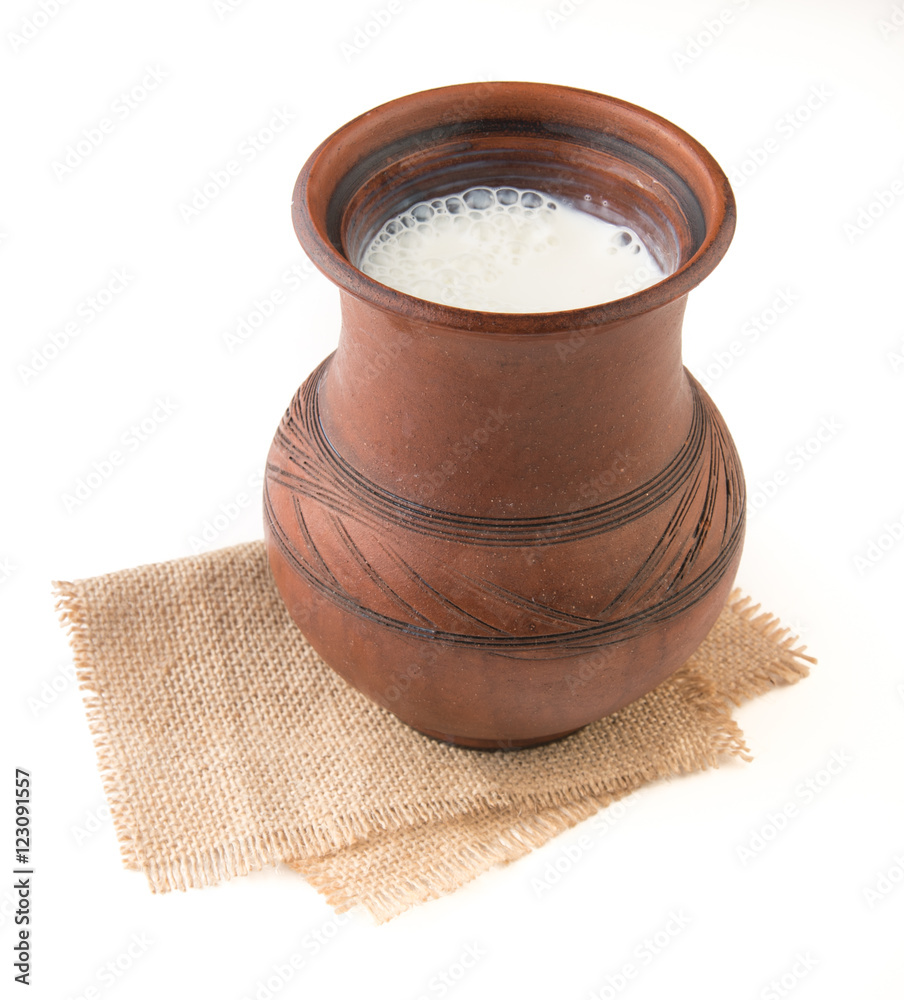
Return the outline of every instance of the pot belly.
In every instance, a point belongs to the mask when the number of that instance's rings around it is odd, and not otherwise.
[[[744,527],[744,486],[740,465],[728,432],[709,398],[695,385],[694,416],[684,445],[654,477],[605,502],[554,517],[504,518],[455,514],[398,497],[366,480],[329,448],[316,419],[316,380],[313,376],[292,401],[270,450],[265,486],[265,528],[271,569],[288,611],[322,658],[354,687],[416,729],[457,744],[486,747],[525,746],[554,739],[621,708],[655,687],[683,664],[709,631],[727,598],[740,558]]]

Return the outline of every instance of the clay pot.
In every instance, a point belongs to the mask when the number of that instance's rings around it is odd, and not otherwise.
[[[292,212],[298,238],[315,265],[339,287],[343,321],[337,350],[312,373],[289,406],[270,450],[265,482],[265,529],[273,577],[294,619],[326,662],[349,683],[423,733],[470,747],[518,747],[553,740],[623,707],[660,683],[685,662],[714,623],[732,585],[743,543],[745,498],[742,470],[728,431],[709,397],[681,365],[681,329],[687,294],[718,264],[734,233],[735,203],[724,172],[695,140],[662,118],[613,98],[565,87],[520,83],[481,83],[415,93],[372,110],[339,129],[310,156],[296,183]],[[416,202],[479,185],[536,188],[636,231],[670,276],[648,289],[597,306],[542,314],[484,313],[427,302],[381,285],[352,264],[386,220]]]

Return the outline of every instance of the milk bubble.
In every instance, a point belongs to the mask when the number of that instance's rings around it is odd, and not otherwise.
[[[662,280],[666,275],[636,234],[629,228],[606,222],[539,191],[514,188],[477,186],[442,198],[434,198],[417,203],[383,225],[357,263],[361,270],[379,282],[420,298],[466,309],[502,312],[542,312],[574,309],[624,297]]]

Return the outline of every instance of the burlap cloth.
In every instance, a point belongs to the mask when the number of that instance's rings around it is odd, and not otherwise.
[[[352,689],[326,667],[293,625],[271,581],[262,541],[56,586],[63,619],[68,627],[106,793],[126,867],[144,871],[154,892],[202,886],[278,863],[290,864],[340,910],[361,903],[382,921],[415,904],[451,892],[495,864],[514,860],[647,782],[716,765],[723,754],[751,759],[729,705],[807,675],[811,660],[778,623],[735,592],[702,647],[675,676],[638,702],[558,743],[528,750],[491,753],[454,748],[421,736]]]

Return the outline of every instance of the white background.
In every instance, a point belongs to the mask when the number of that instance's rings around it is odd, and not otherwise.
[[[457,998],[626,996],[900,998],[904,977],[904,813],[901,774],[904,686],[900,626],[904,546],[885,531],[903,532],[904,330],[901,306],[904,163],[904,6],[888,0],[584,2],[554,25],[543,2],[397,0],[390,22],[359,51],[350,48],[381,1],[325,4],[269,0],[123,2],[71,0],[49,19],[34,0],[7,0],[0,15],[2,352],[3,515],[0,545],[4,662],[1,872],[12,866],[13,767],[32,770],[35,790],[34,997],[252,997],[269,978],[278,997],[441,997],[441,981],[470,944],[483,954],[449,994]],[[308,153],[335,128],[376,104],[426,87],[484,79],[525,79],[569,84],[618,96],[662,114],[700,139],[732,176],[739,205],[738,234],[723,264],[689,297],[684,356],[723,411],[745,463],[753,511],[738,583],[797,630],[821,661],[809,680],[759,699],[736,712],[756,760],[648,787],[604,834],[590,822],[513,865],[378,927],[362,912],[339,927],[324,900],[291,870],[270,870],[202,891],[152,896],[142,876],[122,870],[65,637],[55,618],[50,583],[189,554],[205,525],[246,492],[250,502],[211,546],[261,537],[258,477],[274,430],[296,386],[336,342],[339,294],[319,274],[302,283],[247,340],[230,349],[225,336],[303,260],[289,221],[291,186]],[[179,207],[231,158],[242,172],[189,221]],[[11,875],[0,875],[1,979],[12,981]],[[115,449],[127,458],[86,500],[67,507],[65,496]],[[105,117],[115,128],[68,173],[53,166]],[[86,304],[122,268],[127,286],[89,323]],[[292,119],[258,155],[241,152],[279,110]],[[648,963],[643,941],[665,927],[673,910],[685,924]],[[159,397],[177,407],[138,443],[129,428],[152,416]],[[548,892],[538,888],[569,845],[577,862]],[[120,95],[140,86],[152,68],[165,77],[129,110]],[[272,978],[296,951],[307,961],[285,986]],[[777,321],[769,307],[783,293],[795,301]],[[53,355],[53,336],[65,345],[37,372],[34,352]],[[731,12],[715,39],[706,23]],[[770,815],[794,813],[777,834]]]

